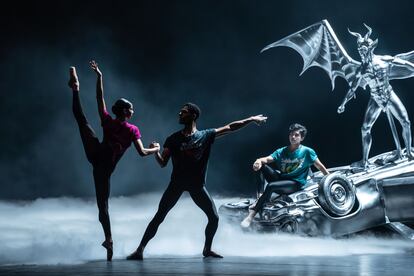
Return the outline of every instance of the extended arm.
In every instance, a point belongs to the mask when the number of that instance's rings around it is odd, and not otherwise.
[[[164,148],[162,153],[160,154],[159,150],[155,155],[156,160],[159,164],[161,168],[165,167],[167,164],[170,158],[170,156],[171,154],[169,149],[168,148]]]
[[[355,79],[352,83],[343,101],[336,111],[339,113],[343,113],[345,110],[345,104],[353,98],[355,98],[355,93],[362,79],[359,73],[357,73],[357,75]]]
[[[92,69],[97,75],[96,93],[96,97],[97,101],[99,115],[102,121],[104,113],[104,112],[106,109],[103,92],[103,85],[102,74],[98,67],[98,64],[93,60],[89,62]]]
[[[329,174],[329,173],[326,168],[318,158],[317,158],[314,163],[313,165],[325,175]]]
[[[268,118],[262,115],[257,115],[242,120],[236,121],[235,121],[224,126],[219,128],[216,128],[216,137],[219,137],[230,133],[238,130],[253,122],[257,124],[258,125],[263,122],[266,122],[267,119]]]
[[[253,170],[256,171],[260,170],[263,164],[268,164],[274,162],[274,161],[273,157],[269,155],[270,156],[263,157],[256,159],[256,160],[253,164]]]
[[[159,144],[155,142],[152,142],[149,147],[150,148],[145,148],[141,140],[142,139],[138,139],[134,141],[134,145],[139,155],[143,157],[152,154],[159,152],[160,148]]]
[[[391,64],[397,66],[401,66],[414,72],[414,64],[412,62],[405,60],[402,59],[397,57],[392,57],[392,59]]]

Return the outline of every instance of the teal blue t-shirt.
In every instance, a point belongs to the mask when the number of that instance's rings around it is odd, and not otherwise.
[[[287,146],[278,149],[270,155],[275,161],[277,169],[281,171],[281,177],[284,179],[290,179],[298,182],[302,184],[302,186],[306,184],[306,178],[307,178],[310,166],[312,166],[317,158],[318,158],[314,150],[306,146],[300,145],[298,149],[291,153]]]

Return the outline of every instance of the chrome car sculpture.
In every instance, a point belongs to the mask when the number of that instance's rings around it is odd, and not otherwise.
[[[293,48],[302,56],[304,63],[302,73],[312,66],[316,66],[326,70],[331,80],[333,90],[336,76],[344,78],[350,87],[342,103],[338,108],[338,113],[345,111],[345,104],[354,97],[357,89],[369,87],[371,95],[362,126],[362,160],[353,164],[329,169],[330,174],[325,177],[319,172],[312,176],[304,189],[289,195],[280,195],[268,203],[254,220],[251,226],[260,230],[283,231],[314,236],[319,235],[339,236],[353,233],[379,226],[386,226],[409,239],[414,240],[414,199],[414,157],[411,146],[411,136],[410,123],[406,109],[390,85],[389,80],[414,77],[414,51],[393,56],[380,56],[373,53],[378,41],[370,38],[372,31],[366,24],[368,31],[364,36],[347,30],[357,38],[358,51],[362,61],[358,62],[349,56],[339,41],[328,21],[324,20],[266,46],[261,52],[274,47],[285,46]],[[371,129],[381,112],[386,113],[397,149],[368,159],[372,142]],[[239,222],[247,215],[249,208],[256,200],[248,199],[243,201],[221,205],[219,210],[222,215]],[[401,148],[395,124],[394,117],[400,122],[406,149]],[[265,188],[261,187],[258,192],[257,198]]]
[[[403,158],[397,161],[383,165],[380,161],[392,152],[387,152],[369,159],[373,164],[370,168],[362,171],[350,166],[344,166],[329,169],[330,175],[324,176],[319,172],[310,177],[304,189],[292,194],[279,196],[267,203],[251,224],[254,229],[262,231],[279,231],[314,236],[332,236],[336,237],[354,233],[380,226],[387,226],[407,238],[414,240],[414,230],[410,228],[414,222],[414,161]],[[239,224],[248,213],[248,207],[255,203],[255,199],[247,199],[238,202],[223,204],[219,209],[220,214]],[[257,192],[263,192],[264,187]]]

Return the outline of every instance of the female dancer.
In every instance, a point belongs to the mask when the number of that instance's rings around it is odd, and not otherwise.
[[[138,127],[127,122],[133,116],[133,104],[124,98],[118,99],[112,107],[112,111],[115,115],[115,120],[110,116],[106,109],[103,93],[103,85],[102,74],[95,61],[91,61],[90,65],[92,69],[97,75],[96,95],[99,114],[103,131],[103,140],[101,143],[84,115],[80,101],[79,94],[79,81],[76,72],[75,67],[70,67],[70,75],[69,86],[73,92],[73,112],[79,128],[80,134],[87,159],[93,165],[93,174],[95,185],[97,203],[99,211],[99,220],[102,225],[105,236],[105,240],[101,245],[107,249],[107,260],[111,262],[113,253],[113,245],[108,208],[108,202],[110,191],[110,178],[118,162],[128,147],[133,143],[139,155],[144,156],[155,153],[159,151],[159,144],[154,142],[151,144],[151,148],[145,148],[141,140],[141,135]]]

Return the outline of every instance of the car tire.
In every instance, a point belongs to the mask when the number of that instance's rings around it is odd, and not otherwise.
[[[279,231],[284,233],[293,234],[297,234],[298,232],[298,223],[296,219],[288,217],[288,218],[283,219],[280,226],[279,227]]]
[[[356,198],[355,191],[355,186],[343,175],[336,173],[331,174],[327,175],[320,181],[318,191],[318,198],[321,205],[324,209],[330,213],[337,216],[344,216],[350,213],[355,203]]]

